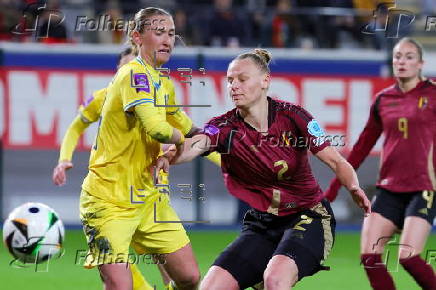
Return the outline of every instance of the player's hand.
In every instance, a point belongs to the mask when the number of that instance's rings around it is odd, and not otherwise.
[[[358,206],[364,210],[365,214],[365,216],[368,216],[371,212],[371,204],[364,191],[359,187],[351,190],[350,189],[350,193],[354,201]]]
[[[58,186],[61,186],[65,184],[66,182],[66,170],[67,170],[73,167],[73,163],[69,161],[60,161],[57,166],[54,168],[53,173],[52,179],[54,184]]]
[[[167,157],[170,161],[176,155],[177,151],[176,145],[172,144],[163,144],[162,149],[164,153],[163,152],[163,156]]]
[[[170,162],[168,158],[164,155],[158,158],[156,164],[154,168],[154,176],[155,184],[159,184],[159,174],[160,170],[162,170],[166,173],[168,173],[169,172]]]
[[[337,178],[336,178],[332,180],[328,188],[324,193],[324,197],[331,202],[333,202],[336,198],[341,187],[341,184]]]

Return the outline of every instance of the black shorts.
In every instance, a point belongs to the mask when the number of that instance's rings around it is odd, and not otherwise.
[[[372,211],[380,214],[394,223],[399,229],[403,228],[405,217],[412,216],[420,217],[428,221],[431,226],[436,214],[436,199],[434,191],[420,191],[404,193],[397,193],[380,188],[379,187],[377,193],[372,202]]]
[[[286,255],[294,260],[298,268],[298,280],[311,275],[325,268],[322,264],[330,252],[334,242],[335,228],[336,223],[332,210],[328,201],[324,200],[308,210],[304,210],[298,213],[286,216],[277,216],[252,209],[248,210],[244,218],[242,231],[238,238],[229,245],[212,264],[227,270],[238,282],[240,289],[251,287],[263,281],[263,274],[271,258],[275,255]]]

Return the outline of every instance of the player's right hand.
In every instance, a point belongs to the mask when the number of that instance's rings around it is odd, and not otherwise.
[[[365,216],[369,216],[369,215],[371,212],[371,203],[367,197],[364,191],[359,187],[351,190],[350,189],[350,193],[355,203],[364,211],[365,215]]]
[[[337,178],[336,178],[332,180],[328,188],[324,193],[324,197],[331,202],[333,202],[336,198],[338,194],[340,187],[341,189],[341,184]]]
[[[170,162],[168,158],[164,155],[157,158],[156,164],[152,170],[154,181],[155,184],[160,184],[159,175],[159,174],[162,169],[164,173],[169,173]]]
[[[54,168],[53,173],[52,179],[54,184],[58,186],[61,186],[65,184],[66,182],[66,170],[67,170],[73,167],[73,163],[69,161],[60,161],[57,166]]]
[[[166,174],[167,172],[168,174],[170,165],[169,158],[164,155],[165,156],[161,156],[157,159],[156,166],[156,172],[160,172],[160,170],[163,170]]]

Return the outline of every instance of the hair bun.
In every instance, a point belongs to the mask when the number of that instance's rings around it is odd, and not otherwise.
[[[255,48],[257,49],[254,49],[253,53],[257,55],[268,65],[270,63],[271,59],[271,53],[268,51],[264,49],[259,48]]]

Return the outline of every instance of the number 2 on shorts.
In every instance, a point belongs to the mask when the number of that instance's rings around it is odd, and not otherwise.
[[[312,224],[313,218],[309,217],[306,215],[301,215],[301,220],[292,228],[296,230],[306,231],[307,230],[300,225],[306,224],[310,224],[311,222]]]

